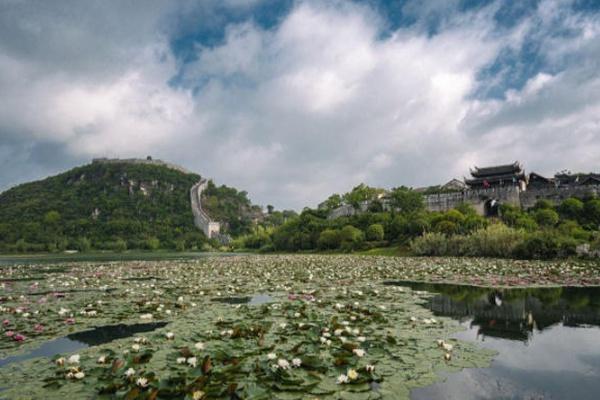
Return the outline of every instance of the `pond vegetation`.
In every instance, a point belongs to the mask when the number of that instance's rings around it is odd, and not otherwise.
[[[43,357],[23,359],[0,368],[0,386],[7,398],[87,398],[97,396],[111,398],[271,399],[330,398],[356,399],[409,398],[410,389],[434,383],[442,372],[488,365],[494,353],[475,344],[450,338],[461,328],[457,322],[445,317],[435,317],[425,306],[431,294],[383,284],[387,280],[404,278],[409,273],[419,276],[425,270],[422,260],[384,257],[330,256],[235,256],[173,261],[87,262],[48,266],[16,265],[2,267],[1,274],[3,294],[0,309],[4,332],[0,340],[0,354],[3,358],[28,354],[54,341],[91,335],[95,327],[159,322],[167,325],[142,334],[108,337],[110,341],[76,349],[57,346],[55,354],[48,350]],[[46,279],[18,281],[13,278],[35,277]],[[53,272],[44,275],[44,267]],[[48,292],[42,296],[31,294]]]

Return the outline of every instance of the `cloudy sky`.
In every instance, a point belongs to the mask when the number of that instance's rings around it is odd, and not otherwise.
[[[178,163],[216,181],[248,191],[253,201],[286,209],[313,206],[333,192],[344,192],[361,182],[380,187],[429,185],[465,175],[470,166],[522,161],[527,169],[550,175],[559,170],[587,171],[600,169],[600,0],[493,1],[489,0],[338,0],[62,1],[1,0],[0,9],[0,190],[90,161],[92,157],[154,157]]]

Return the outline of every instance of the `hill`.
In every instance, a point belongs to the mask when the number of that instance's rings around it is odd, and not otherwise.
[[[145,249],[167,248],[184,249],[201,248],[208,240],[194,224],[190,203],[190,188],[201,179],[199,175],[170,164],[148,160],[100,160],[42,180],[19,185],[0,194],[0,251],[33,251],[73,249],[86,250],[91,248],[121,250],[128,248]],[[217,187],[211,182],[206,209],[211,217],[213,212],[224,224],[225,230],[237,235],[249,231],[252,223],[250,211],[253,207],[246,194],[225,186]]]

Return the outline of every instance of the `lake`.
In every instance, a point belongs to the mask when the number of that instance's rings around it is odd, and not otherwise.
[[[466,330],[456,335],[458,339],[480,343],[481,346],[498,351],[497,355],[489,368],[466,369],[460,372],[446,375],[444,381],[411,391],[412,400],[458,399],[462,400],[479,399],[567,399],[590,400],[600,398],[600,288],[565,287],[525,289],[489,289],[471,286],[396,282],[396,284],[435,293],[426,306],[437,315],[451,317],[459,321]]]

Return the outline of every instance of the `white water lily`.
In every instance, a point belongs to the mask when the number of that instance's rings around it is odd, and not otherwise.
[[[194,347],[198,350],[204,350],[205,346],[204,343],[200,342],[196,342],[198,343],[195,343]]]
[[[140,319],[145,320],[149,320],[153,319],[153,315],[151,313],[148,313],[140,315]]]
[[[283,359],[279,359],[277,362],[277,364],[280,368],[284,369],[288,369],[290,368],[290,364],[287,360]]]
[[[142,377],[141,377],[136,380],[136,384],[141,387],[144,388],[148,385],[148,380],[146,378]]]
[[[343,374],[341,374],[337,379],[337,384],[345,384],[349,382],[349,379],[347,375]]]
[[[174,339],[175,334],[172,332],[167,332],[165,335],[168,340],[170,340]]]
[[[124,374],[126,377],[130,377],[134,375],[135,375],[136,371],[132,368],[130,366],[130,368],[126,370]]]
[[[195,357],[191,357],[186,360],[187,364],[194,368],[196,367],[197,363],[197,358]]]
[[[443,343],[442,347],[444,347],[442,348],[448,352],[451,352],[453,349],[453,345],[448,343]]]
[[[295,367],[300,367],[302,364],[302,360],[299,358],[296,358],[292,359],[292,365]]]
[[[68,363],[71,364],[79,364],[80,360],[80,355],[78,354],[74,354],[76,355],[71,355],[68,359]]]
[[[66,359],[63,357],[61,357],[55,360],[55,364],[59,366],[63,366],[65,363]]]
[[[106,361],[106,357],[107,356],[103,355],[98,358],[97,363],[102,364],[104,364]]]
[[[277,357],[276,353],[271,353],[267,354],[267,358],[270,360],[273,360],[277,358]]]
[[[73,377],[76,379],[80,380],[84,378],[85,377],[85,373],[81,371],[74,373]]]
[[[138,344],[134,344],[132,345],[132,349],[134,352],[138,352],[140,349],[140,345]]]
[[[186,358],[184,357],[178,357],[176,360],[177,363],[180,364],[184,364],[186,362]]]
[[[357,356],[359,357],[363,357],[366,353],[365,350],[358,348],[357,349],[353,349],[353,353]]]
[[[351,380],[356,380],[358,377],[358,372],[354,369],[349,369],[347,373],[347,377]]]
[[[366,337],[362,336],[360,336],[355,339],[359,342],[364,342],[366,341]]]
[[[365,369],[367,372],[372,373],[374,371],[375,367],[375,366],[371,364],[367,364],[365,367]]]

